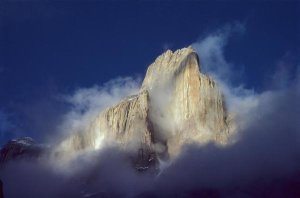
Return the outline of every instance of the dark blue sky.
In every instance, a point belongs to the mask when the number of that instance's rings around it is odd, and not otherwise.
[[[26,134],[38,136],[38,130],[43,130],[31,115],[36,114],[47,128],[56,123],[55,118],[65,110],[64,105],[56,102],[54,98],[59,93],[71,93],[79,87],[90,87],[96,84],[101,84],[113,78],[120,76],[144,75],[148,65],[162,52],[166,46],[173,50],[187,46],[196,41],[200,37],[211,32],[227,24],[238,22],[245,24],[245,32],[241,35],[231,38],[225,52],[226,59],[235,65],[244,67],[235,69],[245,71],[242,80],[247,87],[260,91],[265,88],[269,80],[278,66],[278,62],[285,61],[292,76],[299,62],[299,38],[300,8],[299,1],[246,1],[242,3],[238,1],[156,1],[53,1],[11,1],[5,0],[0,2],[0,110],[5,118],[0,119],[0,130],[10,130],[2,139],[7,139],[15,134],[14,130],[21,131]],[[4,124],[13,126],[4,128]]]

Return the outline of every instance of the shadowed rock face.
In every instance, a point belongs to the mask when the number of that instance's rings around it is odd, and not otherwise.
[[[11,140],[3,146],[0,151],[0,164],[15,159],[24,158],[28,159],[29,158],[35,158],[40,156],[46,149],[46,147],[41,145],[36,144],[32,138],[26,137],[21,137],[23,138],[15,139]]]
[[[148,69],[140,90],[137,95],[127,97],[118,104],[105,110],[99,114],[91,124],[86,131],[73,135],[60,144],[62,149],[67,150],[97,149],[105,142],[112,142],[120,145],[124,149],[138,153],[141,148],[145,156],[149,156],[158,155],[174,157],[179,153],[182,145],[195,142],[202,143],[213,141],[219,144],[226,144],[230,131],[229,125],[222,95],[215,82],[208,76],[200,72],[200,69],[198,56],[192,48],[184,48],[173,52],[169,50],[161,55],[150,65]]]

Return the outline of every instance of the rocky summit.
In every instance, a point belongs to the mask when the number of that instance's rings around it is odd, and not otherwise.
[[[170,157],[172,158],[178,155],[183,145],[191,143],[201,143],[214,142],[217,144],[226,144],[231,131],[231,126],[226,110],[223,96],[215,81],[207,75],[201,72],[198,55],[190,46],[173,52],[169,50],[165,52],[161,55],[149,66],[139,92],[135,95],[129,96],[125,98],[116,105],[108,108],[99,114],[89,126],[86,130],[72,135],[61,143],[60,148],[66,151],[75,151],[89,149],[98,149],[106,142],[115,143],[124,149],[138,153],[147,161],[151,160],[153,156]]]

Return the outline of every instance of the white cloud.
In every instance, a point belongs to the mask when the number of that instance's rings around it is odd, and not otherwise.
[[[233,23],[235,24],[226,25],[212,33],[203,36],[196,42],[192,44],[192,47],[198,52],[201,66],[201,70],[223,81],[230,82],[230,81],[234,74],[232,70],[233,64],[227,61],[224,52],[224,50],[229,41],[230,36],[237,33],[242,34],[245,30],[245,25],[238,23]]]
[[[71,105],[71,110],[65,114],[63,118],[62,123],[59,127],[59,131],[61,131],[64,135],[76,132],[83,131],[86,127],[89,124],[95,119],[96,115],[106,108],[111,106],[115,104],[125,97],[130,95],[137,94],[140,86],[140,78],[125,77],[123,78],[119,77],[108,82],[101,86],[96,85],[91,88],[80,88],[75,91],[73,95],[65,95],[61,97],[64,101]]]
[[[211,76],[216,80],[224,95],[227,108],[230,114],[235,117],[239,127],[245,127],[247,123],[252,118],[247,115],[254,107],[258,105],[258,94],[254,90],[246,89],[244,88],[243,84],[237,85],[234,86],[232,82],[235,78],[236,72],[237,71],[232,69],[237,68],[234,64],[226,60],[225,53],[226,47],[232,35],[243,34],[246,30],[245,24],[237,23],[232,24],[228,24],[217,30],[207,35],[203,36],[196,42],[192,44],[193,47],[197,52],[199,56],[202,72],[206,73]]]
[[[244,33],[246,30],[246,26],[240,23],[234,23],[232,24],[228,24],[212,33],[204,36],[192,45],[198,53],[200,57],[200,62],[203,67],[203,71],[213,77],[217,82],[223,92],[228,111],[235,117],[235,120],[239,128],[239,133],[240,133],[249,127],[255,119],[269,109],[266,108],[258,109],[267,98],[278,97],[280,92],[288,93],[290,92],[284,92],[289,89],[289,85],[294,84],[299,92],[299,86],[297,86],[297,82],[299,82],[299,75],[295,75],[293,79],[290,69],[294,66],[286,59],[290,57],[286,54],[277,62],[276,69],[271,76],[272,76],[272,80],[269,82],[274,86],[268,86],[274,88],[271,90],[265,90],[259,93],[252,89],[246,89],[242,83],[238,84],[234,83],[233,82],[237,73],[236,68],[240,68],[227,60],[225,56],[226,47],[230,41],[230,38],[234,35]],[[272,102],[272,99],[268,100]]]

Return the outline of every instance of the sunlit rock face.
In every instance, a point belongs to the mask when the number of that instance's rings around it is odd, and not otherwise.
[[[214,141],[221,144],[226,143],[229,131],[223,97],[215,82],[208,76],[200,72],[200,69],[198,56],[194,50],[190,48],[184,48],[173,53],[169,50],[157,58],[154,63],[149,66],[147,73],[142,86],[142,90],[148,90],[150,97],[150,112],[152,123],[153,121],[156,136],[167,143],[168,150],[171,155],[176,154],[180,151],[180,147],[184,144],[193,142],[204,143],[210,141]]]
[[[62,148],[71,150],[94,149],[100,148],[104,142],[110,142],[119,145],[123,148],[128,150],[138,152],[141,148],[147,155],[153,154],[174,157],[179,153],[182,145],[190,143],[204,143],[212,141],[218,144],[226,144],[230,133],[230,129],[226,111],[222,94],[218,88],[216,82],[209,77],[201,72],[198,56],[192,48],[184,48],[173,52],[168,50],[157,58],[149,67],[139,93],[136,95],[125,98],[120,103],[101,112],[84,132],[76,134],[70,137],[62,143]]]
[[[151,123],[149,119],[149,94],[146,89],[138,94],[126,98],[116,105],[107,109],[100,113],[85,131],[75,134],[63,141],[60,147],[64,150],[71,151],[78,150],[76,151],[87,149],[97,149],[102,147],[104,143],[109,144],[116,144],[120,145],[125,149],[131,151],[136,151],[136,148],[150,149],[152,141],[151,138],[151,131],[150,127]]]

